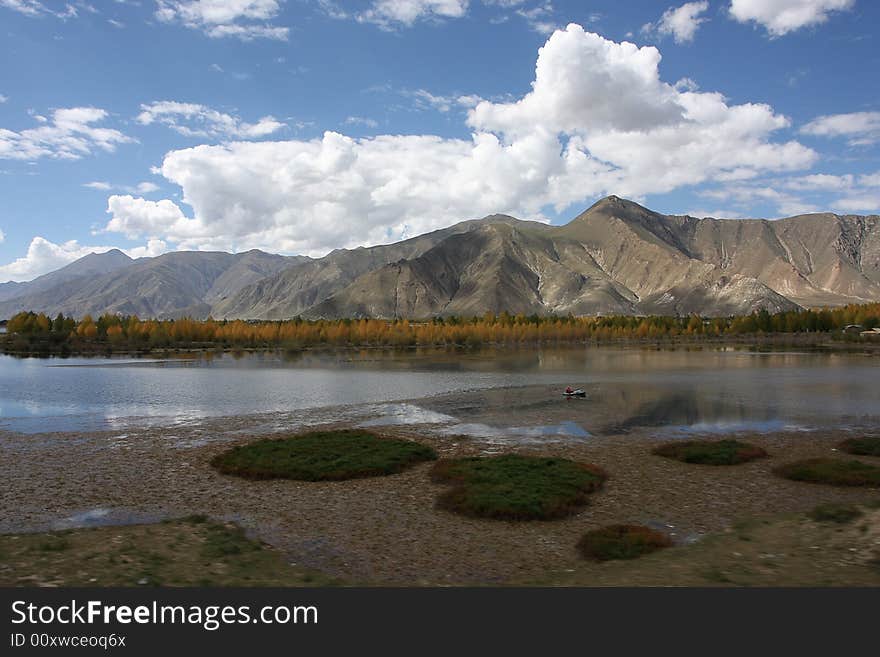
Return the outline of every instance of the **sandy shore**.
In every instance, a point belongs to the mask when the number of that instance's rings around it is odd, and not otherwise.
[[[574,546],[584,531],[613,522],[647,523],[664,528],[680,542],[693,541],[706,532],[727,528],[737,519],[763,514],[807,510],[822,502],[878,500],[880,490],[837,488],[785,481],[774,476],[770,469],[783,461],[836,454],[833,447],[851,431],[780,431],[737,436],[766,448],[772,457],[736,467],[693,466],[654,456],[649,452],[659,439],[657,430],[628,428],[602,435],[512,441],[443,435],[443,425],[395,425],[380,430],[431,444],[444,457],[509,451],[562,456],[599,465],[611,475],[603,490],[579,514],[559,521],[520,523],[468,519],[435,509],[435,498],[444,487],[430,482],[427,463],[395,476],[331,483],[280,481],[252,482],[218,474],[207,465],[212,455],[265,431],[290,425],[350,426],[351,420],[343,410],[337,423],[332,408],[273,420],[266,416],[245,416],[132,431],[25,435],[0,432],[0,474],[5,488],[0,505],[0,532],[35,531],[81,523],[135,521],[198,513],[237,521],[255,536],[287,552],[291,562],[355,582],[399,584],[505,583],[531,580],[572,569],[580,561]],[[422,408],[470,422],[501,426],[545,425],[578,419],[579,407],[559,402],[551,389],[537,386],[448,395],[419,402]],[[879,464],[880,458],[859,457]]]

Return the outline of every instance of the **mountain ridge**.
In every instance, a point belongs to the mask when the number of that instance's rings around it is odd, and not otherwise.
[[[450,314],[469,315],[503,311],[530,314],[742,314],[763,308],[775,312],[807,306],[839,305],[880,300],[880,217],[818,213],[775,220],[698,218],[685,215],[665,215],[614,195],[599,200],[565,225],[555,226],[499,214],[471,220],[395,243],[352,249],[337,249],[320,258],[280,256],[254,250],[236,255],[219,252],[178,252],[124,262],[115,254],[108,258],[76,263],[14,288],[0,288],[0,318],[21,309],[78,315],[111,312],[164,318],[184,316],[251,319],[367,317],[425,317]]]

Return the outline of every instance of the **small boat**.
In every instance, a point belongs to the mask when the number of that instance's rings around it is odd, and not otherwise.
[[[580,388],[575,390],[569,391],[567,390],[563,392],[563,396],[568,397],[586,397],[586,392]]]

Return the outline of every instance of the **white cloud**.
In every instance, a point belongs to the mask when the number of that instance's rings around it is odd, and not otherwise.
[[[525,19],[532,30],[536,31],[540,34],[549,35],[559,26],[552,18],[554,14],[553,4],[548,1],[531,8],[524,8],[516,10],[516,14]]]
[[[459,18],[467,14],[469,0],[373,0],[372,5],[366,10],[355,15],[356,19],[361,22],[374,23],[383,27],[391,27],[396,24],[410,26],[420,20],[450,18]]]
[[[160,101],[149,104],[141,104],[141,112],[136,119],[142,126],[158,122],[187,137],[216,138],[258,138],[267,136],[283,128],[285,124],[278,121],[272,116],[263,117],[253,124],[245,123],[238,117],[212,109],[204,105],[171,101]]]
[[[135,188],[135,192],[142,194],[151,193],[159,190],[159,186],[154,183],[150,182],[140,182]]]
[[[37,0],[0,0],[0,7],[4,7],[29,16],[38,16],[48,12],[47,8]]]
[[[6,103],[8,101],[8,97],[2,94],[0,94],[0,104]]]
[[[851,212],[872,212],[880,209],[878,202],[880,198],[880,172],[859,175],[845,174],[841,175],[820,173],[779,178],[744,184],[732,184],[702,191],[699,196],[732,203],[744,210],[751,207],[755,201],[764,201],[776,206],[779,216],[783,216],[827,210],[840,213]]]
[[[84,183],[83,186],[94,190],[103,191],[118,190],[130,193],[148,194],[160,190],[159,186],[154,183],[146,181],[133,186],[121,185],[115,185],[105,181],[91,181],[93,182]]]
[[[118,247],[110,246],[95,246],[83,245],[75,240],[62,243],[54,243],[41,236],[36,236],[30,242],[26,255],[0,267],[0,281],[27,281],[46,273],[53,271],[91,253],[102,253]],[[145,245],[129,249],[119,249],[134,258],[156,256],[167,251],[167,245],[160,240],[152,240]]]
[[[0,228],[0,243],[3,243],[5,240],[5,233]]]
[[[880,187],[880,171],[873,174],[867,174],[859,176],[859,184],[865,187]]]
[[[287,40],[290,28],[273,25],[271,21],[276,18],[280,10],[279,0],[157,0],[156,17],[163,22],[181,24],[191,29],[198,29],[211,38],[234,37],[247,41],[259,38]]]
[[[365,117],[353,116],[348,116],[344,122],[347,125],[359,125],[364,126],[370,128],[375,128],[378,126],[378,122],[373,119]]]
[[[467,114],[470,139],[451,139],[428,135],[384,135],[357,139],[330,131],[315,139],[201,145],[167,153],[158,172],[182,189],[182,201],[193,209],[190,218],[171,200],[157,203],[131,197],[111,197],[107,230],[158,238],[189,248],[261,248],[318,255],[336,247],[385,242],[447,225],[459,220],[500,211],[537,219],[548,204],[560,211],[607,193],[638,198],[708,181],[740,180],[769,172],[795,171],[812,165],[817,154],[797,142],[772,142],[773,133],[790,123],[764,104],[729,105],[720,93],[679,90],[659,78],[660,53],[654,48],[613,42],[572,25],[553,34],[539,52],[532,90],[514,102],[479,101]]]
[[[99,13],[97,9],[83,0],[75,0],[62,3],[54,0],[48,4],[39,0],[0,0],[0,7],[4,7],[30,17],[39,17],[50,15],[63,20],[77,17],[80,10],[90,13]],[[53,9],[53,5],[62,5],[61,9]]]
[[[814,212],[818,211],[818,207],[805,201],[800,197],[789,192],[782,191],[766,184],[756,184],[754,185],[731,185],[701,192],[699,196],[716,200],[738,204],[742,207],[749,207],[757,201],[768,202],[776,206],[780,216],[789,216]]]
[[[402,93],[414,99],[416,108],[424,110],[427,109],[434,109],[442,113],[446,113],[455,108],[470,108],[474,107],[484,99],[475,95],[436,95],[424,89],[418,89],[413,91],[406,91]]]
[[[807,135],[830,137],[847,137],[849,144],[855,146],[870,145],[880,141],[880,112],[872,111],[820,116],[802,127],[799,132]]]
[[[83,186],[89,188],[101,191],[110,191],[113,187],[109,182],[103,181],[92,181],[84,184]]]
[[[677,81],[674,85],[675,90],[681,92],[688,91],[693,92],[699,90],[699,84],[691,78],[687,77],[683,77]]]
[[[654,32],[662,36],[672,36],[675,43],[692,42],[700,25],[709,19],[700,16],[708,10],[709,4],[707,0],[694,2],[689,2],[679,7],[671,7],[664,12],[656,24],[648,24],[643,27],[643,32]]]
[[[778,37],[801,28],[820,24],[827,21],[830,13],[837,11],[850,10],[854,5],[856,0],[731,0],[729,11],[731,16],[736,20],[743,23],[753,21],[763,26],[771,36]]]
[[[53,110],[50,120],[37,116],[40,127],[28,129],[18,132],[0,128],[0,159],[35,160],[44,157],[74,160],[90,154],[96,149],[113,153],[118,144],[129,143],[136,141],[117,130],[92,125],[105,119],[108,115],[105,110],[91,107],[76,107]]]
[[[804,191],[841,191],[852,187],[854,183],[854,177],[850,174],[842,175],[820,174],[811,174],[809,175],[789,178],[783,182],[784,186],[790,189]]]
[[[842,197],[835,202],[834,207],[841,211],[857,213],[859,212],[868,213],[877,213],[880,209],[880,193],[863,193],[855,195]]]
[[[467,15],[471,4],[471,0],[363,0],[358,4],[369,5],[366,9],[347,9],[336,0],[317,0],[317,3],[326,15],[332,18],[346,20],[351,19],[359,22],[376,24],[383,29],[392,30],[401,27],[410,27],[420,22],[441,22],[446,19],[462,18]],[[553,14],[552,2],[545,1],[531,8],[519,8],[528,0],[481,0],[484,5],[508,9],[514,9],[516,14],[526,19],[533,29],[543,34],[549,34],[557,26],[547,18]],[[490,23],[495,24],[506,22],[511,15],[495,15],[489,19]],[[589,14],[589,20],[598,20],[598,14]]]
[[[204,224],[197,220],[187,219],[179,207],[172,201],[165,199],[156,202],[134,197],[130,195],[114,195],[109,197],[107,212],[111,214],[112,218],[105,228],[106,232],[121,233],[132,239],[145,235],[152,238],[156,238],[161,235],[169,235],[174,242],[184,241],[196,237],[204,237]]]

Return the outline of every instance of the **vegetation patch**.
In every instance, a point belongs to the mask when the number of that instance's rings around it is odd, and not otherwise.
[[[840,524],[845,524],[853,521],[863,515],[862,511],[854,504],[836,503],[828,503],[817,506],[808,514],[810,518],[818,522],[830,522]]]
[[[600,528],[586,533],[579,542],[577,547],[583,556],[588,559],[600,561],[627,559],[633,559],[666,547],[670,547],[673,543],[668,536],[660,532],[644,526],[636,525],[618,524]]]
[[[361,430],[316,431],[278,439],[266,439],[233,448],[213,458],[211,464],[222,473],[253,479],[265,479],[282,478],[309,481],[338,480],[395,474],[418,462],[436,459],[436,453],[431,448],[412,441],[388,438]]]
[[[880,436],[873,437],[851,438],[843,441],[838,445],[838,449],[845,452],[856,455],[880,456]]]
[[[728,439],[717,441],[678,441],[665,444],[657,447],[653,450],[654,454],[688,463],[711,465],[735,465],[767,456],[767,452],[760,447],[735,440]]]
[[[432,477],[435,481],[451,484],[451,488],[437,499],[441,508],[474,517],[515,520],[542,520],[558,518],[571,514],[587,503],[588,496],[602,485],[607,476],[599,467],[559,458],[536,457],[509,454],[495,457],[475,457],[441,460],[433,468]]]
[[[0,586],[267,586],[278,587],[334,585],[340,582],[317,572],[291,565],[283,552],[248,537],[240,527],[232,523],[219,523],[202,515],[150,524],[75,529],[48,533],[0,535]]]
[[[846,460],[827,458],[814,458],[787,463],[779,466],[773,470],[778,475],[791,480],[825,484],[837,486],[880,486],[880,467],[857,460]]]

